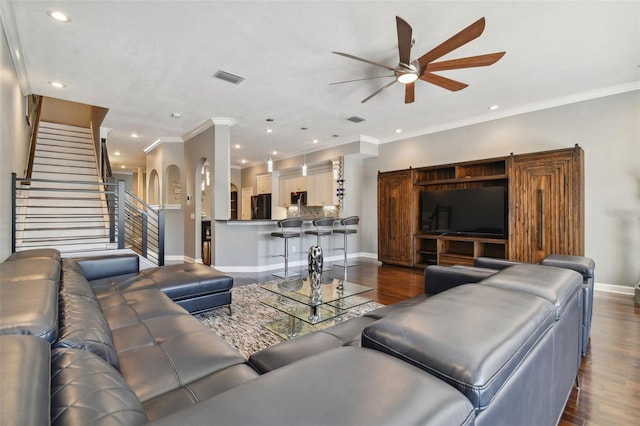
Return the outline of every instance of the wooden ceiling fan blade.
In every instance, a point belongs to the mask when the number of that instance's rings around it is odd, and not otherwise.
[[[405,104],[412,103],[415,101],[415,82],[412,82],[405,85]]]
[[[445,77],[427,72],[425,72],[420,78],[420,79],[441,87],[448,90],[453,91],[458,91],[464,89],[469,85]]]
[[[456,69],[487,66],[494,64],[504,56],[505,52],[496,52],[498,53],[487,54],[469,57],[430,63],[427,66],[427,72],[433,72]]]
[[[398,16],[396,16],[397,30],[398,43],[399,57],[399,62],[403,64],[409,65],[411,61],[412,33],[412,29],[410,25],[404,20]]]
[[[395,71],[395,69],[386,65],[377,63],[372,61],[349,54],[340,52],[332,51],[332,53],[352,59],[367,63],[373,65],[387,69],[391,71]]]
[[[443,56],[480,36],[484,30],[485,26],[485,18],[483,17],[462,30],[419,58],[418,61],[422,70],[425,70],[429,63]]]
[[[377,95],[385,89],[387,88],[396,82],[396,80],[393,80],[393,81],[387,84],[376,91],[361,101],[361,103],[365,103],[366,102],[372,98]]]
[[[346,83],[362,81],[374,79],[384,78],[395,77],[395,75],[387,75],[385,76],[380,76],[363,78],[350,80],[329,83],[329,85],[334,85]]]

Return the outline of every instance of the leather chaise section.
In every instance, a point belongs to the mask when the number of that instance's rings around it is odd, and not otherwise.
[[[135,426],[147,423],[147,418],[144,410],[131,388],[123,379],[117,370],[93,353],[83,350],[67,348],[60,348],[52,350],[51,371],[51,425],[76,425],[80,426],[91,425],[120,425]]]
[[[8,425],[50,425],[49,408],[50,400],[50,345],[44,340],[38,337],[23,335],[8,335],[0,337],[0,423]]]
[[[504,383],[517,368],[519,363],[551,327],[555,321],[554,306],[548,301],[530,294],[508,291],[476,284],[466,284],[434,296],[419,304],[378,321],[363,331],[362,346],[380,350],[417,366],[451,384],[466,396],[477,410],[485,409]]]

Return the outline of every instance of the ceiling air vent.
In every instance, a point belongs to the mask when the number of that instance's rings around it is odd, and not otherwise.
[[[213,75],[213,77],[233,84],[237,85],[244,81],[246,79],[245,78],[235,75],[221,70],[217,70]]]
[[[363,121],[365,121],[366,120],[362,118],[357,116],[351,116],[353,117],[349,117],[347,120],[352,122],[355,123],[359,123]]]

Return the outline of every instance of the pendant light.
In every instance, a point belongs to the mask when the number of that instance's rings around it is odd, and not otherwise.
[[[307,176],[306,154],[306,135],[304,139],[303,137],[303,161],[302,168],[301,172],[302,176]],[[307,127],[303,127],[302,126],[301,130],[306,134]]]
[[[267,170],[270,174],[271,173],[273,172],[273,161],[271,156],[272,154],[271,144],[271,140],[269,137],[269,157],[267,161]],[[267,127],[266,132],[270,135],[273,131],[271,127],[271,123],[275,120],[269,118],[265,120],[267,121]]]

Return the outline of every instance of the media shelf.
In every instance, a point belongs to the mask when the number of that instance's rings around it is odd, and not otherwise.
[[[473,236],[442,234],[415,234],[415,245],[416,249],[414,267],[424,267],[435,264],[447,266],[456,265],[463,265],[472,266],[476,257],[484,256],[503,259],[506,259],[508,254],[508,242],[506,239],[477,236]]]

